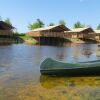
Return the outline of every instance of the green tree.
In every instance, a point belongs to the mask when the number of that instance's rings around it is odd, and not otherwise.
[[[7,24],[12,25],[11,20],[10,22],[10,18],[7,18],[5,21]]]
[[[37,19],[36,22],[33,23],[28,25],[28,29],[31,30],[38,28],[40,28],[44,27],[44,23],[39,19]]]
[[[39,28],[39,27],[38,23],[34,22],[36,23],[30,24],[28,25],[28,29],[31,30],[38,28]]]
[[[97,27],[97,30],[100,30],[100,23]]]
[[[59,24],[64,25],[66,25],[66,22],[64,20],[61,20],[60,19]]]
[[[55,24],[51,22],[51,24],[50,22],[48,26],[54,26]]]
[[[85,25],[80,23],[80,21],[78,21],[74,24],[74,28],[84,28],[85,26]]]
[[[44,23],[39,19],[37,19],[37,23],[39,24],[40,28],[43,27],[44,27]]]

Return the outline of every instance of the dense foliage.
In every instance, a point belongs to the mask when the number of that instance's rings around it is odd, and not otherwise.
[[[66,22],[64,20],[61,20],[60,19],[59,24],[64,25],[66,25]]]
[[[38,28],[40,28],[44,27],[44,23],[39,19],[37,19],[36,22],[33,23],[28,25],[28,29],[31,30]]]
[[[50,22],[48,26],[54,26],[55,24],[51,22],[51,24]]]
[[[84,28],[85,26],[83,23],[82,25],[80,21],[78,21],[74,24],[74,28]]]
[[[5,21],[7,24],[12,25],[11,20],[10,22],[10,18],[7,18]]]

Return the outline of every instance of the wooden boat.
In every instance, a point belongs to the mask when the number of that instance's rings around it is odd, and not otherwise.
[[[41,64],[40,69],[41,74],[46,75],[63,75],[72,76],[76,76],[83,75],[81,76],[90,75],[100,75],[100,60],[86,62],[72,63],[66,63],[57,61],[50,58],[45,59]]]

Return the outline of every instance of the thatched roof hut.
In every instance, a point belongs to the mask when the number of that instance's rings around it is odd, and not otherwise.
[[[13,39],[13,31],[14,27],[13,26],[6,23],[2,21],[0,21],[0,44],[7,44],[12,43],[12,39],[13,41],[12,37]]]
[[[94,30],[94,34],[95,32],[94,37],[95,39],[100,41],[100,30]]]
[[[70,29],[63,25],[53,25],[55,26],[50,26],[43,28],[39,28],[35,29],[30,32],[27,33],[28,36],[38,37],[41,36],[51,37],[49,36],[54,37],[63,37],[64,35],[64,31],[70,31]]]
[[[6,36],[4,35],[8,36],[12,35],[13,32],[11,31],[16,28],[13,27],[13,26],[6,23],[2,21],[0,21],[0,36]]]
[[[0,21],[0,36],[6,36],[4,35],[9,36],[13,34],[12,30],[15,28],[13,26],[6,23],[2,21]]]
[[[79,28],[71,29],[71,31],[68,31],[64,33],[69,34],[70,32],[71,37],[74,38],[86,38],[87,34],[93,33],[94,31],[91,27],[88,27],[84,28]]]
[[[93,31],[97,34],[100,34],[100,30],[95,30]]]
[[[35,29],[33,30],[34,32],[39,31],[46,31],[59,32],[69,31],[70,29],[63,25],[56,25],[52,26],[47,26],[49,27]]]
[[[90,33],[95,31],[90,27],[85,27],[87,28],[80,28],[70,29],[72,30],[68,32],[77,33]]]
[[[2,21],[0,21],[0,30],[10,30],[15,28],[13,26]]]

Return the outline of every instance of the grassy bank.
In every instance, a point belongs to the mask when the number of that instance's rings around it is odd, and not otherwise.
[[[18,38],[22,39],[24,42],[24,43],[29,44],[37,44],[37,41],[31,37],[24,34],[18,34]]]

